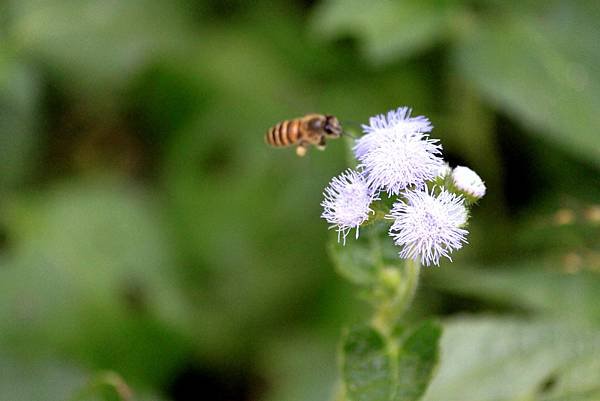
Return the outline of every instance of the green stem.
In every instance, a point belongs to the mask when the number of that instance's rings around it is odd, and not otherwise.
[[[402,305],[401,315],[405,313],[412,304],[415,296],[419,281],[420,271],[421,267],[419,262],[409,259],[405,261],[406,283],[403,296]]]
[[[420,269],[420,264],[412,260],[406,260],[401,278],[392,274],[398,271],[394,268],[384,268],[381,273],[382,286],[389,287],[394,287],[390,297],[378,303],[372,321],[373,326],[377,328],[385,335],[390,335],[396,322],[400,319],[409,308],[415,296],[418,285]]]

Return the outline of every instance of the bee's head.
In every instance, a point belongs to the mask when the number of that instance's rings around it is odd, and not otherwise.
[[[325,115],[325,123],[323,128],[327,137],[333,138],[337,138],[341,136],[343,131],[341,126],[338,120],[335,116],[329,115]]]

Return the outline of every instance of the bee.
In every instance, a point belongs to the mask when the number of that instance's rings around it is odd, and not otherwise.
[[[267,144],[276,147],[284,147],[296,145],[296,154],[299,156],[304,156],[308,149],[309,145],[314,145],[320,150],[325,150],[326,138],[334,139],[340,137],[343,132],[342,128],[337,118],[331,115],[315,114],[309,114],[302,117],[283,121],[270,128],[265,135],[265,140]]]

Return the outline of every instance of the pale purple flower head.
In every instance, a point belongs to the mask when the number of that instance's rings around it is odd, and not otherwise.
[[[320,203],[324,210],[321,217],[331,224],[331,228],[336,228],[338,233],[338,243],[342,237],[344,244],[346,237],[352,228],[356,228],[356,239],[359,235],[359,226],[369,218],[369,214],[373,212],[369,205],[375,200],[378,199],[362,175],[353,170],[349,169],[338,176],[333,178],[324,192],[325,199]]]
[[[410,118],[410,108],[400,108],[395,111],[390,111],[386,117],[382,115],[371,118],[369,126],[363,126],[366,135],[357,140],[354,151],[357,158],[370,186],[375,190],[380,189],[384,190],[389,194],[396,195],[408,187],[413,186],[417,189],[423,188],[426,181],[434,179],[444,164],[441,154],[442,147],[437,139],[430,139],[428,132],[433,128],[428,120],[422,116]]]
[[[467,242],[465,237],[469,232],[461,227],[467,222],[467,211],[464,205],[463,198],[442,189],[437,196],[427,190],[407,191],[403,194],[407,201],[395,202],[388,218],[395,219],[389,231],[396,245],[401,246],[400,257],[406,259],[419,259],[422,265],[439,265],[440,257],[446,257],[451,260],[450,253],[461,248],[463,243]]]
[[[411,109],[407,107],[401,107],[396,110],[392,110],[387,113],[387,117],[383,114],[369,118],[369,125],[361,125],[366,135],[360,138],[354,148],[355,155],[359,160],[370,148],[373,137],[371,134],[387,130],[393,130],[396,132],[402,132],[411,133],[416,132],[427,133],[432,131],[433,127],[429,120],[424,116],[410,117]]]

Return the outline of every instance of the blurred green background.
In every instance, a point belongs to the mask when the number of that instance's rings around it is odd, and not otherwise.
[[[439,268],[425,270],[412,318],[438,315],[450,322],[458,316],[485,316],[493,330],[507,338],[534,338],[548,326],[519,326],[520,319],[560,323],[555,339],[563,347],[580,326],[597,334],[600,323],[600,8],[597,1],[393,0],[248,1],[236,0],[4,0],[0,5],[0,400],[128,400],[128,388],[138,400],[234,400],[289,401],[330,399],[335,390],[337,344],[342,328],[369,315],[352,286],[337,276],[326,252],[327,224],[319,218],[323,187],[346,166],[344,141],[332,141],[325,152],[312,151],[302,160],[292,150],[268,149],[263,142],[264,131],[278,121],[312,112],[332,113],[344,121],[364,123],[372,116],[406,104],[432,120],[451,165],[469,165],[485,179],[489,193],[473,211],[468,246]],[[599,372],[600,344],[597,335],[592,342],[585,372]],[[459,394],[478,380],[452,388],[458,400],[501,400],[492,392],[469,397]],[[557,378],[541,374],[526,386],[555,391]],[[569,377],[577,377],[576,388],[599,393],[595,376],[584,380],[575,368]],[[456,353],[442,362],[441,371],[474,356]],[[460,329],[445,340],[470,341]]]

